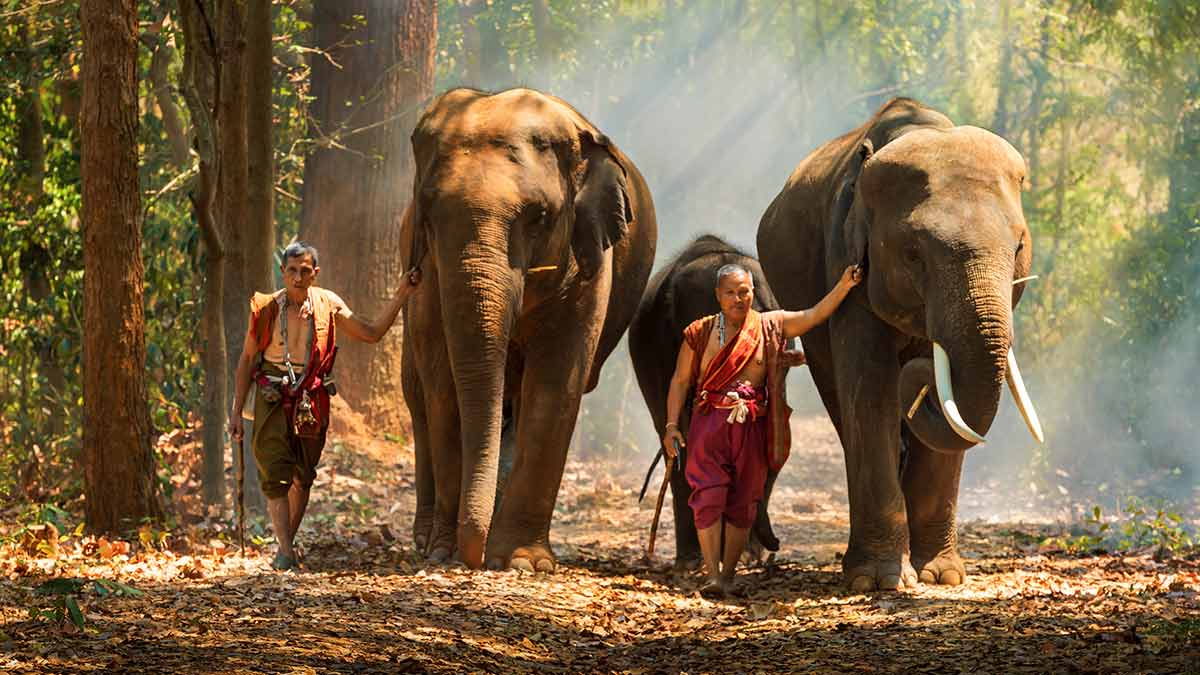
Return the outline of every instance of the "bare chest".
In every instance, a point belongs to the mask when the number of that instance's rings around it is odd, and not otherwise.
[[[758,386],[764,384],[766,377],[765,350],[765,340],[760,339],[755,352],[754,356],[738,375],[737,379],[748,381],[753,385]],[[719,338],[719,331],[714,328],[710,334],[701,361],[699,376],[703,376],[712,361],[723,348]],[[735,336],[727,334],[727,341]]]

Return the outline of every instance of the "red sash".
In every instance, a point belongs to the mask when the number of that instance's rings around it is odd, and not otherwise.
[[[751,309],[740,329],[713,358],[698,381],[696,389],[697,393],[708,391],[725,393],[734,382],[736,378],[755,356],[762,339],[763,331],[760,313]]]

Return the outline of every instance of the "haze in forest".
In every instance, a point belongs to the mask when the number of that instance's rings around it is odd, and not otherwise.
[[[910,36],[917,49],[945,36],[950,45],[914,71],[864,74],[863,61],[881,62],[863,52],[863,39],[896,37],[848,21],[832,22],[833,8],[778,2],[771,8],[681,11],[656,34],[648,55],[617,66],[607,60],[607,45],[633,41],[618,29],[589,36],[590,47],[580,47],[575,73],[531,71],[476,84],[496,89],[519,84],[546,88],[577,106],[638,163],[654,194],[660,229],[657,268],[700,233],[716,233],[755,255],[757,220],[798,162],[818,145],[861,124],[878,105],[897,95],[913,97],[948,113],[956,123],[995,129],[1004,48],[1000,8],[951,3],[935,24],[914,27],[926,34]],[[1072,214],[1074,233],[1046,219],[1064,213],[1060,195],[1036,202],[1027,198],[1026,214],[1035,236],[1035,280],[1017,311],[1017,348],[1029,387],[1048,434],[1047,445],[1036,447],[1006,391],[986,445],[970,450],[964,469],[964,490],[979,486],[986,494],[1007,495],[1002,503],[963,507],[966,517],[1064,517],[1061,502],[1100,503],[1108,510],[1124,494],[1163,495],[1183,504],[1197,503],[1192,486],[1200,456],[1190,416],[1196,405],[1192,384],[1200,374],[1200,331],[1195,313],[1176,318],[1150,343],[1132,343],[1098,352],[1095,335],[1111,334],[1123,317],[1084,313],[1063,320],[1036,297],[1052,284],[1070,284],[1068,265],[1087,265],[1088,261],[1058,259],[1066,247],[1110,226],[1111,213]],[[584,433],[583,453],[630,453],[630,470],[642,472],[656,450],[655,436],[623,348],[609,359],[600,388],[585,398],[578,434]],[[1029,158],[1030,133],[1019,125],[1036,95],[1027,78],[1010,84],[1007,138]],[[824,415],[809,374],[801,368],[789,377],[789,392],[798,415]],[[1091,171],[1094,182],[1113,184],[1099,172],[1128,173],[1133,162],[1112,146],[1113,162],[1087,157],[1065,171]],[[1045,187],[1058,179],[1060,148],[1042,147],[1036,184]],[[1018,31],[1061,29],[1061,17],[1026,17]],[[1132,381],[1114,360],[1144,363],[1146,377]],[[1053,124],[1043,124],[1042,143],[1063,143]],[[1019,51],[1010,69],[1037,55]],[[964,39],[963,21],[980,21]],[[1036,35],[1013,40],[1037,46]],[[1068,153],[1084,152],[1082,146],[1070,145]]]

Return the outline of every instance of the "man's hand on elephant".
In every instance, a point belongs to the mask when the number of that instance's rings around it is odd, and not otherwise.
[[[840,283],[848,288],[852,288],[862,281],[863,277],[863,271],[861,265],[850,265],[845,269],[841,278]]]
[[[677,454],[677,447],[685,447],[686,443],[684,438],[677,425],[672,423],[668,425],[664,434],[662,441],[664,451],[669,458],[675,458]]]

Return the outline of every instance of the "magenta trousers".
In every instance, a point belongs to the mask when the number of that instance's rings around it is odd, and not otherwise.
[[[728,423],[729,410],[704,406],[707,410],[693,412],[688,432],[686,477],[693,491],[688,501],[693,512],[697,529],[704,529],[718,522],[722,516],[734,527],[748,529],[754,522],[758,504],[762,500],[767,472],[766,452],[767,416],[763,415],[752,422],[748,417],[744,423]]]

